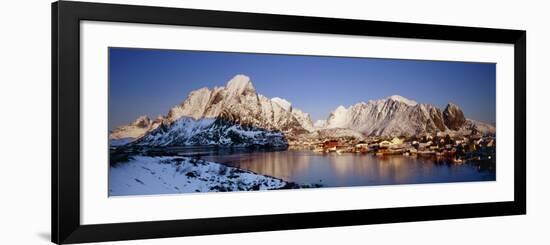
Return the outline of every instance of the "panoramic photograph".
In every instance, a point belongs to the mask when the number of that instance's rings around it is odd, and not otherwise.
[[[210,192],[227,192],[417,184],[437,184],[496,180],[496,64],[489,63],[297,55],[127,48],[109,47],[109,86],[108,125],[109,157],[108,196],[147,195]]]

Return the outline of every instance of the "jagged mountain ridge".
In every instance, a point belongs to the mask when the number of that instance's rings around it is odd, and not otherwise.
[[[378,100],[372,100],[366,103],[362,102],[358,103],[347,108],[340,106],[333,111],[327,119],[324,129],[333,129],[338,128],[351,129],[369,136],[385,136],[416,135],[430,133],[459,131],[466,133],[465,131],[475,129],[482,133],[494,133],[494,128],[493,126],[465,118],[462,110],[455,104],[449,103],[443,111],[436,107],[430,104],[421,104],[398,95],[394,95],[387,98]]]
[[[214,145],[231,146],[249,147],[253,146],[257,147],[286,148],[288,144],[283,133],[279,131],[269,131],[257,127],[238,124],[219,118],[209,118],[195,119],[188,117],[182,117],[170,124],[163,124],[149,132],[142,137],[136,140],[133,144],[137,145],[161,147],[168,146]]]
[[[211,90],[207,88],[203,88],[191,92],[187,99],[180,104],[170,109],[167,118],[169,124],[182,117],[190,117],[195,119],[208,118],[221,118],[241,124],[249,125],[270,130],[278,130],[282,131],[286,134],[299,134],[313,132],[313,126],[309,115],[298,109],[292,107],[290,103],[284,99],[276,98],[270,99],[262,95],[257,93],[249,77],[242,75],[237,75],[229,81],[225,87],[216,87]]]
[[[233,124],[246,129],[237,131],[244,133],[243,138],[247,138],[250,132],[244,132],[252,127],[256,131],[263,131],[264,133],[283,132],[285,136],[291,136],[312,133],[314,129],[309,114],[293,107],[291,103],[281,98],[276,97],[271,99],[257,93],[249,77],[242,75],[236,75],[224,87],[202,88],[192,91],[183,102],[171,108],[165,117],[160,117],[153,121],[144,116],[140,117],[136,121],[113,130],[110,136],[112,140],[141,138],[141,142],[145,142],[143,138],[147,138],[152,145],[174,145],[178,144],[185,145],[196,143],[202,143],[194,138],[190,140],[185,138],[187,134],[178,125],[185,121],[185,125],[195,125],[207,122],[213,122],[218,118],[226,124]],[[170,139],[162,140],[157,139],[162,132],[169,134],[162,134]],[[183,133],[182,137],[175,137],[176,132]],[[250,140],[249,144],[257,144],[257,140]],[[201,142],[216,142],[211,137],[208,141]],[[223,133],[218,137],[224,138]],[[155,135],[155,139],[148,136]],[[169,129],[173,126],[174,130]]]
[[[126,125],[124,125],[113,130],[110,134],[109,138],[115,140],[119,140],[129,138],[138,138],[142,136],[146,133],[154,129],[163,123],[164,119],[161,115],[154,120],[151,120],[148,116],[142,115],[137,118],[132,122]]]
[[[443,132],[455,132],[468,133],[467,131],[476,130],[482,133],[494,133],[494,126],[465,118],[463,113],[459,106],[450,103],[442,112],[439,108],[429,104],[421,104],[401,96],[395,95],[382,99],[358,103],[347,108],[340,106],[333,111],[326,120],[319,120],[314,125],[308,114],[292,106],[287,100],[276,97],[270,99],[257,93],[249,77],[242,75],[236,75],[224,87],[202,88],[190,92],[187,98],[181,103],[171,108],[166,116],[159,116],[154,121],[143,115],[131,123],[117,128],[111,132],[110,138],[115,140],[128,138],[135,139],[146,137],[152,141],[151,135],[156,135],[155,144],[162,145],[169,141],[189,142],[181,139],[174,141],[174,134],[182,129],[170,130],[171,126],[181,119],[189,124],[188,119],[199,121],[205,119],[218,119],[248,128],[261,129],[266,132],[281,132],[287,137],[294,137],[304,135],[326,135],[332,132],[354,132],[353,136],[361,135],[384,136],[410,135]],[[172,140],[167,139],[159,143],[160,131],[165,132],[164,136],[170,135]],[[333,129],[346,129],[337,131]]]

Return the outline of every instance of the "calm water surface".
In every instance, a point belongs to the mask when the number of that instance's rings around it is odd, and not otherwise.
[[[200,156],[205,160],[222,163],[232,166],[253,171],[258,173],[275,177],[300,184],[320,184],[326,187],[402,184],[474,181],[488,181],[495,180],[495,170],[483,168],[472,164],[454,164],[429,158],[419,158],[399,155],[383,157],[367,154],[356,154],[350,153],[339,155],[335,153],[321,154],[306,150],[289,150],[285,151],[263,152],[220,153]]]

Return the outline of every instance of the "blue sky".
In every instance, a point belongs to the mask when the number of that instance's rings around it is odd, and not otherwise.
[[[165,115],[171,107],[182,102],[190,91],[203,87],[224,86],[235,74],[244,74],[250,77],[258,93],[270,97],[281,97],[291,102],[293,106],[309,113],[313,120],[326,119],[330,112],[340,105],[348,106],[363,101],[383,98],[397,94],[421,103],[430,103],[442,108],[449,102],[459,105],[464,111],[466,117],[490,123],[495,123],[496,91],[496,64],[485,63],[358,58],[261,54],[217,52],[115,48],[109,48],[109,129],[114,128],[132,121],[140,115],[147,115],[152,118],[158,115]]]

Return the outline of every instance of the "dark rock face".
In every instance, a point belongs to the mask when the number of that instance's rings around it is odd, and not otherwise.
[[[431,118],[434,123],[436,128],[440,131],[444,131],[445,129],[445,124],[444,115],[442,118],[441,114],[442,116],[440,109],[433,107],[431,107],[430,110],[430,114]]]
[[[446,107],[443,113],[443,117],[445,125],[450,129],[452,130],[456,130],[463,126],[466,121],[466,118],[465,118],[462,110],[456,105],[449,103]]]

